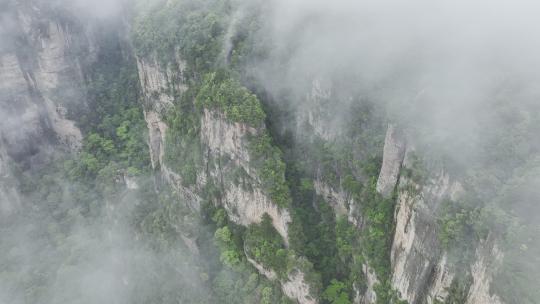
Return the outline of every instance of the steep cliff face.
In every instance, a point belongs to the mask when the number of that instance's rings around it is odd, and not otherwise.
[[[305,281],[304,274],[300,270],[289,275],[288,279],[282,286],[283,291],[289,298],[296,299],[298,303],[305,304],[314,304],[318,303],[318,300],[313,298],[310,294],[310,287]]]
[[[374,270],[367,264],[362,264],[362,271],[366,279],[366,288],[364,292],[360,292],[359,290],[355,288],[355,292],[354,303],[359,304],[371,304],[376,303],[377,299],[377,295],[375,291],[375,286],[380,283],[376,275]]]
[[[247,139],[250,136],[258,136],[259,131],[244,124],[229,122],[222,113],[205,109],[201,121],[201,142],[208,148],[207,157],[214,159],[220,159],[227,158],[231,165],[224,165],[218,161],[213,169],[209,168],[208,174],[218,179],[222,185],[224,192],[222,204],[228,212],[230,219],[239,224],[246,226],[253,223],[259,223],[262,217],[266,212],[272,219],[273,225],[287,243],[288,241],[287,225],[291,220],[288,210],[277,206],[260,187],[261,181],[254,169],[250,165],[250,156]],[[244,187],[239,183],[223,178],[223,174],[241,169],[247,175],[242,179],[251,185],[251,190]]]
[[[502,254],[493,240],[477,244],[474,260],[467,265],[463,271],[458,271],[451,257],[452,253],[442,247],[439,233],[441,228],[439,220],[442,203],[446,198],[454,202],[465,192],[459,180],[452,179],[443,169],[433,172],[425,170],[421,173],[404,174],[404,171],[422,170],[419,166],[417,155],[413,145],[406,146],[405,135],[393,125],[388,125],[383,152],[383,161],[375,189],[384,197],[390,198],[396,190],[396,204],[394,218],[395,231],[392,235],[390,281],[392,287],[402,299],[411,304],[420,303],[443,303],[450,294],[454,281],[470,275],[472,281],[465,291],[465,302],[470,303],[501,303],[499,297],[490,293],[489,289],[495,269],[502,259]],[[346,215],[351,223],[355,224],[360,235],[365,233],[363,216],[353,208],[363,202],[355,202],[351,194],[338,187],[333,187],[319,178],[314,183],[316,192],[324,197],[339,215]],[[377,302],[376,285],[381,283],[373,270],[368,264],[363,264],[362,269],[364,274],[366,289],[362,292],[355,287],[354,303],[373,303]]]
[[[83,87],[83,76],[79,54],[75,55],[81,48],[85,49],[83,58],[88,61],[93,57],[89,40],[82,31],[69,24],[47,17],[39,7],[29,4],[13,7],[2,15],[2,22],[10,25],[5,27],[3,33],[3,50],[0,54],[0,103],[4,111],[0,124],[3,144],[7,147],[7,155],[18,161],[39,161],[40,156],[52,146],[73,151],[79,149],[82,136],[80,131],[72,120],[68,119],[68,108],[76,105],[82,109],[85,105],[85,95]]]
[[[437,303],[444,302],[449,295],[449,291],[454,280],[467,274],[458,273],[454,264],[449,261],[449,252],[442,248],[439,236],[440,226],[438,220],[441,204],[444,199],[457,200],[464,191],[460,182],[452,179],[443,169],[430,177],[414,178],[399,175],[400,171],[406,169],[416,170],[414,148],[409,148],[405,154],[402,162],[395,151],[401,151],[402,139],[387,135],[385,146],[383,166],[377,187],[384,193],[384,189],[388,189],[391,183],[398,183],[398,191],[395,215],[395,229],[391,252],[391,279],[392,285],[399,293],[400,297],[411,303]],[[501,303],[497,295],[490,295],[489,288],[494,270],[502,258],[502,254],[493,241],[478,244],[475,257],[475,261],[464,270],[472,275],[473,281],[466,298],[468,303]],[[393,133],[393,127],[389,127],[389,133]]]
[[[395,221],[396,225],[391,255],[392,269],[392,285],[399,291],[400,295],[410,303],[422,303],[425,299],[429,304],[436,300],[443,301],[447,295],[447,290],[452,282],[454,274],[448,266],[446,253],[441,249],[438,233],[437,213],[439,205],[444,197],[456,195],[460,188],[459,183],[450,181],[449,176],[441,172],[436,178],[420,185],[406,178],[402,177],[399,184]],[[404,162],[404,166],[409,166],[410,162],[407,156]]]
[[[46,163],[51,155],[59,151],[70,152],[79,150],[81,146],[82,133],[68,114],[68,108],[83,109],[86,105],[86,100],[81,60],[93,61],[94,50],[86,32],[72,24],[65,23],[46,14],[42,8],[30,3],[6,4],[0,16],[0,108],[0,213],[8,216],[20,206],[20,199],[17,190],[17,180],[12,172],[12,166],[20,165],[23,170],[38,168]]]
[[[313,79],[311,85],[311,89],[306,95],[305,102],[297,113],[298,115],[297,121],[298,123],[297,129],[302,133],[307,125],[317,136],[319,136],[326,140],[332,140],[336,138],[339,128],[333,126],[338,123],[331,118],[336,117],[332,114],[335,109],[332,106],[331,100],[332,96],[332,87],[328,80],[323,77],[318,77]]]
[[[160,116],[167,108],[171,106],[174,99],[170,92],[171,88],[181,94],[186,88],[183,83],[178,83],[181,79],[173,74],[170,69],[163,69],[154,61],[150,65],[147,60],[139,59],[138,62],[140,79],[147,105],[145,115],[149,130],[149,142],[154,169],[159,167],[165,178],[186,198],[188,203],[198,211],[201,199],[200,194],[208,179],[213,178],[220,182],[223,192],[222,203],[228,212],[230,219],[239,224],[246,226],[253,223],[259,223],[263,214],[268,213],[271,217],[277,231],[282,235],[283,239],[287,241],[287,224],[291,221],[287,210],[280,208],[268,198],[261,188],[253,187],[249,190],[223,177],[234,170],[243,170],[251,184],[260,184],[260,180],[255,171],[250,165],[247,136],[258,136],[258,130],[241,123],[233,123],[227,120],[223,114],[216,111],[205,109],[200,120],[200,135],[201,145],[205,148],[203,170],[197,173],[197,183],[192,186],[182,186],[182,177],[167,166],[163,159],[165,152],[167,126]],[[219,161],[225,158],[231,163],[225,164]],[[183,67],[181,61],[178,66]]]
[[[167,109],[168,106],[171,106],[174,100],[175,93],[182,94],[187,88],[183,80],[183,73],[186,63],[177,56],[174,63],[168,63],[165,68],[158,61],[155,56],[148,56],[148,58],[137,58],[137,62],[139,77],[142,86],[147,108],[159,112]]]
[[[288,226],[291,221],[291,216],[286,208],[280,207],[272,201],[262,186],[262,181],[255,168],[250,164],[251,158],[249,147],[249,138],[261,136],[263,130],[254,128],[243,123],[231,122],[224,114],[217,110],[204,109],[200,118],[199,136],[203,154],[203,164],[197,174],[196,182],[191,185],[184,185],[182,176],[169,167],[165,160],[165,147],[167,143],[167,125],[163,118],[164,113],[171,107],[176,97],[182,94],[187,88],[180,76],[185,66],[177,56],[177,64],[168,64],[166,68],[153,59],[138,58],[139,76],[145,100],[145,117],[149,131],[149,144],[153,168],[160,170],[162,176],[177,192],[193,210],[199,210],[205,186],[210,182],[217,185],[221,192],[219,203],[227,212],[229,219],[235,223],[244,226],[260,223],[263,215],[268,214],[272,220],[273,226],[282,237],[284,242],[288,244]],[[289,275],[281,281],[283,291],[287,296],[305,304],[318,303],[311,295],[309,284],[305,281],[303,272],[294,268]],[[272,269],[268,269],[247,256],[249,262],[262,274],[272,281],[278,277]]]
[[[470,268],[472,279],[472,283],[468,292],[466,304],[489,304],[502,304],[504,303],[497,294],[493,294],[491,290],[491,286],[494,276],[504,257],[503,252],[498,247],[494,240],[488,237],[488,239],[479,244],[475,254],[475,260]]]
[[[399,135],[399,131],[393,125],[389,125],[387,130],[384,147],[383,156],[383,162],[377,182],[376,190],[385,197],[388,197],[392,192],[397,183],[399,176],[405,152],[405,144],[404,137]]]
[[[144,116],[147,123],[149,134],[148,142],[150,151],[150,155],[153,168],[159,170],[162,176],[182,197],[192,210],[199,210],[200,206],[201,198],[198,192],[205,180],[200,181],[196,186],[188,187],[184,186],[182,177],[176,172],[167,166],[164,159],[165,153],[166,136],[168,128],[167,124],[163,121],[163,115],[172,107],[175,96],[181,95],[186,89],[181,77],[182,71],[185,64],[178,58],[178,70],[174,70],[168,65],[165,69],[158,63],[154,56],[148,56],[148,58],[137,58],[137,63],[139,78],[142,90],[144,106]],[[199,174],[200,178],[204,178],[203,174]]]

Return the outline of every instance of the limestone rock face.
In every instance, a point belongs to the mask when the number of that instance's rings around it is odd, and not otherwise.
[[[87,107],[81,61],[91,60],[93,51],[88,33],[77,28],[44,15],[38,7],[27,4],[17,6],[2,14],[3,21],[12,26],[2,33],[3,49],[0,53],[0,122],[1,137],[7,153],[15,161],[28,163],[38,163],[43,160],[42,156],[54,148],[75,151],[81,147],[82,134],[73,121],[68,118],[68,107]]]
[[[138,58],[139,76],[145,100],[145,115],[149,130],[149,143],[153,166],[161,171],[163,178],[184,197],[192,209],[199,209],[203,187],[211,180],[217,181],[221,194],[219,205],[223,206],[233,222],[245,226],[260,222],[262,214],[269,214],[276,229],[286,242],[288,241],[288,224],[292,221],[289,211],[275,205],[264,191],[256,171],[251,165],[248,138],[259,135],[259,131],[244,124],[230,122],[220,111],[204,109],[200,119],[200,138],[204,153],[204,168],[197,173],[197,183],[187,187],[182,184],[182,177],[166,165],[163,160],[165,151],[167,126],[160,115],[175,102],[175,97],[185,91],[186,86],[182,81],[184,62],[178,57],[175,62],[162,65],[154,58]],[[450,261],[452,256],[440,246],[438,214],[442,201],[447,198],[457,199],[463,190],[460,181],[452,179],[444,170],[429,173],[429,177],[419,182],[400,175],[403,168],[411,169],[413,165],[412,155],[414,151],[412,143],[398,126],[390,124],[387,129],[383,153],[383,160],[376,187],[377,192],[389,199],[396,188],[396,208],[394,216],[395,233],[392,237],[390,283],[399,296],[411,304],[434,304],[448,298],[448,290],[458,274]],[[311,106],[297,113],[295,129],[301,134],[306,124],[317,138],[333,143],[340,135],[337,123],[327,113],[332,113],[330,100],[333,94],[331,86],[322,79],[315,79],[304,100]],[[469,269],[474,279],[467,298],[467,304],[478,303],[502,303],[498,297],[489,293],[493,271],[489,268],[496,265],[503,256],[494,244],[486,244],[477,247],[476,259]],[[314,187],[317,194],[323,196],[339,216],[346,216],[358,229],[359,234],[364,232],[364,221],[361,214],[361,202],[356,202],[351,195],[338,186],[327,185],[318,175],[314,180]],[[294,271],[281,283],[284,294],[304,304],[317,303],[317,299],[311,298],[304,274],[300,271]],[[377,302],[375,287],[380,282],[370,265],[364,264],[363,271],[368,289],[361,291],[355,287],[355,303],[370,304]],[[273,280],[277,279],[277,274],[248,257],[248,261],[262,274]],[[231,181],[230,174],[241,172],[239,181]]]
[[[425,294],[429,294],[426,301],[430,304],[434,299],[441,300],[445,298],[447,294],[446,289],[450,287],[454,274],[447,266],[447,257],[439,243],[438,234],[437,211],[442,199],[460,185],[451,183],[447,174],[441,173],[437,178],[429,182],[429,185],[422,187],[406,179],[401,180],[395,216],[395,233],[391,253],[392,275],[391,279],[393,287],[410,303],[421,303]]]
[[[307,124],[313,130],[314,134],[326,140],[331,140],[336,137],[336,132],[339,128],[333,127],[334,123],[332,120],[333,115],[330,113],[332,88],[328,81],[321,77],[322,78],[315,78],[312,82],[311,89],[306,97],[306,104],[301,111],[298,111],[299,118],[298,116],[299,129],[303,128],[304,124]]]
[[[242,168],[245,172],[251,184],[260,185],[260,180],[255,171],[249,164],[250,158],[248,147],[247,136],[257,136],[257,130],[240,123],[232,123],[227,121],[223,114],[205,109],[203,115],[201,122],[201,139],[203,143],[208,149],[208,154],[218,158],[226,157],[232,162],[235,169]],[[263,192],[261,187],[254,187],[248,191],[241,186],[230,182],[225,182],[224,207],[227,209],[230,219],[237,223],[246,226],[252,223],[259,223],[263,215],[266,213],[272,218],[273,224],[276,229],[288,244],[288,238],[287,227],[292,218],[287,210],[280,208]],[[218,175],[219,168],[216,168],[215,175]]]
[[[256,268],[258,272],[262,274],[270,280],[274,280],[277,279],[277,275],[274,270],[268,269],[267,269],[262,265],[258,263],[246,254],[247,261],[251,264]]]
[[[377,300],[377,296],[375,292],[375,285],[380,283],[374,271],[369,265],[365,264],[362,267],[362,271],[366,279],[366,289],[362,294],[360,291],[356,291],[355,297],[354,299],[354,303],[359,304],[374,304]]]
[[[285,295],[286,295],[290,298],[295,299],[301,304],[317,304],[318,302],[317,300],[310,296],[310,286],[305,283],[304,274],[299,271],[289,275],[288,281],[282,284],[282,288]]]
[[[204,153],[205,169],[197,173],[197,184],[187,187],[182,184],[182,177],[167,166],[163,160],[165,152],[167,126],[160,115],[173,105],[175,93],[181,94],[188,88],[183,82],[182,74],[186,64],[177,56],[175,62],[162,66],[153,56],[149,58],[137,58],[140,82],[145,100],[145,117],[149,131],[149,145],[153,167],[160,169],[164,177],[186,200],[193,209],[199,210],[201,198],[200,194],[209,177],[220,181],[223,192],[222,206],[228,211],[230,219],[239,224],[246,226],[253,223],[259,223],[263,214],[267,213],[271,216],[274,226],[287,243],[288,236],[286,227],[291,220],[288,212],[276,206],[260,188],[254,187],[248,190],[227,180],[222,177],[234,170],[244,170],[251,184],[261,184],[254,170],[250,165],[247,137],[257,135],[257,130],[244,124],[229,122],[222,113],[205,109],[200,121],[200,133],[201,145],[206,149]],[[220,159],[228,159],[230,164],[221,164]]]
[[[469,291],[466,304],[504,304],[498,295],[491,293],[490,288],[493,278],[494,272],[502,261],[505,256],[494,241],[488,237],[489,238],[485,241],[476,249],[475,260],[471,267],[471,273],[473,281]]]
[[[81,61],[93,60],[92,44],[86,31],[58,20],[44,13],[41,8],[30,2],[20,3],[3,5],[4,11],[0,12],[0,216],[9,216],[21,206],[21,200],[17,191],[17,181],[11,170],[13,164],[25,170],[31,168],[39,168],[47,163],[51,156],[58,151],[73,152],[80,150],[82,138],[81,132],[69,115],[68,108],[83,108],[87,106],[86,93]]]
[[[337,216],[342,215],[340,216],[348,215],[349,211],[349,206],[354,204],[352,197],[342,189],[336,190],[329,185],[319,179],[314,181],[314,186],[316,193],[324,197],[327,202],[332,206]]]
[[[463,191],[460,181],[453,179],[443,170],[429,173],[429,177],[416,181],[400,175],[401,168],[414,169],[414,147],[406,148],[404,136],[396,131],[396,126],[389,125],[386,137],[382,167],[376,189],[383,195],[388,196],[397,185],[396,209],[394,218],[395,230],[391,250],[391,283],[402,299],[412,304],[426,303],[430,304],[445,300],[453,280],[463,273],[456,273],[456,269],[449,261],[449,253],[441,246],[438,234],[440,229],[438,220],[439,210],[444,199],[458,200]],[[467,297],[467,303],[501,303],[499,297],[489,294],[489,288],[494,272],[503,255],[497,247],[494,241],[486,241],[477,247],[475,260],[467,270],[474,278]],[[372,303],[364,295],[359,303]]]
[[[160,116],[157,112],[150,110],[145,110],[144,113],[145,120],[147,123],[147,127],[149,131],[149,141],[148,143],[149,147],[152,166],[154,168],[159,168],[163,165],[163,160],[165,152],[164,147],[166,132],[168,127],[162,120]]]
[[[174,188],[192,210],[199,210],[203,189],[210,180],[217,183],[221,192],[220,204],[227,212],[230,220],[244,226],[260,222],[265,213],[269,215],[276,230],[282,237],[286,245],[288,245],[288,226],[291,221],[291,216],[288,210],[277,206],[263,190],[262,183],[256,171],[250,164],[249,137],[257,136],[261,131],[243,124],[229,121],[224,114],[214,110],[204,109],[200,119],[200,139],[203,150],[203,164],[197,175],[196,183],[187,187],[182,183],[183,177],[166,165],[164,158],[168,127],[161,115],[174,103],[173,93],[183,93],[186,87],[181,78],[183,64],[178,57],[178,63],[168,64],[165,68],[154,59],[138,58],[139,77],[145,101],[144,108],[145,119],[149,130],[149,144],[153,169],[159,169],[164,180]],[[303,304],[318,303],[310,295],[310,287],[300,270],[294,270],[287,280],[281,282],[284,293],[289,297]],[[277,275],[270,269],[266,269],[248,257],[248,261],[262,274],[271,279],[276,279]],[[240,178],[230,178],[240,171]],[[181,69],[176,71],[173,66]]]
[[[441,172],[420,185],[403,177],[399,183],[398,198],[395,217],[395,231],[391,254],[392,272],[392,284],[402,297],[410,303],[434,303],[445,300],[453,280],[464,273],[456,273],[456,269],[449,261],[449,253],[442,248],[438,238],[439,224],[436,219],[443,198],[458,199],[463,190],[459,181],[453,180],[442,170]],[[467,303],[502,303],[498,296],[489,294],[489,288],[494,273],[503,256],[494,241],[486,241],[477,247],[475,260],[466,271],[470,272],[473,279],[467,298]],[[404,162],[404,166],[411,166],[407,156]]]
[[[166,109],[173,104],[175,94],[182,94],[187,88],[183,80],[183,72],[185,69],[185,63],[178,55],[173,63],[169,63],[165,66],[159,63],[155,56],[149,56],[145,58],[141,57],[137,58],[137,64],[139,77],[143,91],[146,109],[160,112]]]
[[[387,198],[390,195],[397,183],[405,151],[405,142],[403,137],[398,134],[398,130],[392,125],[389,125],[387,131],[384,148],[384,154],[383,163],[377,183],[377,191]]]

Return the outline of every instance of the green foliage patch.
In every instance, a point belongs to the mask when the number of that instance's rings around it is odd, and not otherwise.
[[[257,97],[246,88],[240,84],[240,82],[229,76],[225,72],[217,73],[213,72],[205,76],[195,102],[199,107],[203,107],[211,109],[216,108],[225,115],[230,121],[235,122],[244,123],[257,128],[264,124],[265,114]]]

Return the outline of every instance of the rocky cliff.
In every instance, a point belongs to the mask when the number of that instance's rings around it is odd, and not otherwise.
[[[83,31],[74,24],[47,16],[47,12],[39,6],[30,3],[24,4],[18,3],[16,7],[6,10],[2,15],[3,30],[2,35],[3,50],[0,54],[0,104],[4,110],[0,125],[3,143],[7,148],[7,154],[14,159],[39,162],[41,157],[51,145],[73,151],[79,149],[82,136],[80,131],[68,117],[68,109],[74,105],[83,109],[86,103],[82,67],[82,61],[91,60],[93,52],[90,40]]]
[[[272,220],[273,225],[284,241],[288,245],[288,226],[291,221],[289,211],[273,202],[263,188],[261,178],[251,164],[251,157],[249,147],[249,138],[260,136],[264,130],[251,127],[244,123],[232,122],[221,111],[204,108],[200,120],[199,137],[203,158],[197,174],[196,182],[191,185],[185,185],[182,176],[169,167],[164,159],[168,127],[164,117],[175,101],[187,88],[182,77],[184,64],[178,55],[174,62],[163,65],[151,57],[138,59],[139,76],[144,97],[145,115],[149,130],[149,144],[153,167],[160,171],[165,181],[169,183],[193,210],[199,210],[205,188],[209,183],[217,185],[221,194],[216,203],[225,208],[230,220],[242,226],[260,223],[263,215],[268,214]],[[309,286],[304,280],[303,273],[295,269],[286,280],[282,281],[283,291],[286,295],[297,300],[301,303],[317,303],[311,295]],[[277,279],[272,269],[266,269],[251,259],[248,259],[259,271],[271,280]],[[238,178],[230,178],[236,174]]]
[[[416,170],[415,153],[414,148],[410,147],[405,151],[402,143],[403,139],[395,138],[393,127],[390,125],[385,144],[383,165],[377,186],[379,191],[385,194],[390,186],[388,181],[392,180],[398,191],[395,218],[395,229],[391,252],[392,273],[391,278],[392,285],[399,293],[400,297],[411,303],[443,303],[449,295],[452,283],[458,276],[463,277],[465,273],[456,273],[456,266],[449,261],[449,255],[453,254],[442,247],[439,235],[440,227],[439,217],[442,200],[457,201],[464,191],[460,182],[451,178],[442,168],[436,173],[423,172],[430,176],[412,178],[398,174],[407,169]],[[474,262],[466,267],[463,271],[471,273],[473,280],[466,297],[467,303],[501,303],[498,297],[490,294],[489,287],[497,264],[502,259],[501,254],[493,240],[478,244]],[[486,270],[490,266],[495,267],[490,271]],[[403,151],[400,158],[398,151]]]
[[[455,196],[461,187],[458,182],[450,182],[448,175],[441,172],[434,179],[424,182],[420,185],[404,177],[400,180],[398,190],[398,198],[395,217],[395,230],[391,256],[392,266],[392,285],[399,291],[400,295],[410,303],[421,303],[425,301],[432,304],[435,299],[443,302],[455,274],[448,267],[446,254],[441,248],[438,233],[437,213],[439,205],[445,196]],[[406,156],[404,163],[405,167],[412,165]]]
[[[91,43],[85,33],[72,24],[48,16],[41,6],[30,3],[7,3],[0,15],[0,108],[0,197],[1,215],[7,215],[16,210],[20,203],[17,187],[18,182],[12,171],[16,166],[25,170],[38,168],[46,164],[52,155],[58,152],[72,152],[80,149],[82,137],[82,133],[68,114],[68,108],[72,107],[84,108],[86,104],[84,80],[80,61],[92,60],[93,51]],[[77,53],[83,48],[83,53]]]
[[[499,297],[490,293],[490,282],[497,266],[502,259],[502,254],[493,241],[487,241],[475,245],[477,249],[473,261],[468,263],[464,270],[456,270],[455,260],[451,257],[454,253],[448,251],[442,246],[439,234],[441,205],[444,200],[457,201],[464,192],[460,181],[453,178],[442,169],[424,170],[420,166],[414,146],[414,140],[407,140],[404,132],[394,125],[390,124],[387,129],[384,145],[382,162],[375,189],[384,197],[391,198],[395,192],[396,202],[394,221],[395,230],[392,234],[390,283],[400,298],[411,304],[422,303],[444,303],[448,297],[456,280],[468,275],[472,277],[471,285],[467,287],[465,299],[466,303],[501,303]],[[324,197],[335,211],[336,215],[345,215],[357,228],[360,235],[364,234],[365,220],[360,211],[362,202],[355,202],[353,194],[344,190],[342,186],[329,184],[319,175],[314,183],[316,192]],[[362,292],[356,290],[355,303],[376,303],[375,286],[380,283],[372,269],[366,264],[362,266],[367,288]],[[316,130],[323,128],[325,120],[313,120],[311,115],[298,118],[309,124],[316,124],[310,129],[318,136],[333,143],[337,138]],[[326,95],[321,93],[311,98],[318,102],[330,93],[328,88]],[[313,92],[320,92],[320,83],[315,82]],[[416,170],[425,172],[409,174]]]

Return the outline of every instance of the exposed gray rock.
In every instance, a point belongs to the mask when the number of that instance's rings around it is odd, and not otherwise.
[[[385,140],[383,162],[376,188],[379,193],[386,197],[388,197],[392,192],[397,183],[405,153],[405,141],[403,137],[395,127],[393,124],[389,124],[387,131]]]
[[[207,146],[209,150],[217,156],[227,155],[237,166],[241,166],[249,174],[253,174],[250,164],[250,156],[248,148],[249,145],[247,141],[247,136],[255,136],[259,133],[257,130],[244,124],[228,122],[224,114],[212,110],[204,109],[201,121],[201,141]]]
[[[159,168],[164,165],[163,160],[165,152],[164,146],[166,133],[168,127],[162,120],[160,116],[157,112],[150,110],[145,110],[144,113],[145,120],[147,123],[147,127],[149,131],[149,139],[148,143],[149,147],[152,166],[155,169]]]
[[[503,303],[499,296],[490,293],[490,287],[495,273],[503,259],[504,255],[495,242],[489,236],[488,239],[481,244],[477,249],[475,255],[476,259],[471,268],[471,273],[473,281],[468,294],[466,304],[501,304]]]
[[[286,210],[280,208],[267,197],[260,189],[256,188],[251,191],[247,191],[239,186],[233,184],[225,189],[224,207],[228,211],[229,217],[235,223],[246,226],[255,223],[260,223],[263,215],[267,213],[272,220],[273,225],[281,236],[282,236],[285,243],[288,244],[288,225],[291,220],[290,213]]]
[[[401,179],[395,217],[395,233],[391,253],[392,275],[391,279],[393,287],[400,293],[401,297],[412,304],[421,303],[429,293],[428,299],[444,299],[447,294],[446,289],[450,287],[454,274],[448,267],[447,258],[440,245],[438,235],[437,210],[443,198],[451,194],[460,187],[458,183],[452,182],[447,174],[443,172],[422,187],[405,178]]]
[[[362,267],[362,271],[366,279],[366,289],[363,294],[358,291],[355,296],[354,303],[361,304],[372,304],[376,303],[377,299],[377,295],[374,289],[375,285],[380,283],[374,271],[369,265],[365,264]]]
[[[8,35],[6,44],[13,44],[0,54],[0,105],[2,109],[0,116],[0,130],[4,142],[7,146],[7,153],[17,162],[30,162],[43,161],[43,155],[53,150],[77,151],[81,146],[82,134],[73,121],[67,118],[66,105],[75,105],[81,108],[86,107],[86,98],[80,60],[88,60],[77,56],[90,57],[89,40],[85,32],[76,32],[52,19],[44,19],[32,4],[17,6],[11,14],[11,21],[14,25],[14,30]],[[75,40],[78,47],[87,48],[83,55],[73,52],[71,48]]]
[[[288,281],[282,284],[282,289],[285,295],[292,299],[296,299],[299,304],[316,304],[319,302],[310,295],[310,287],[305,281],[303,272],[298,271],[291,273],[288,277]]]
[[[337,113],[340,109],[336,108],[335,104],[332,100],[332,92],[333,90],[331,82],[325,77],[315,77],[311,82],[310,88],[305,97],[303,103],[299,105],[299,108],[296,112],[296,127],[299,135],[303,135],[307,128],[309,132],[327,141],[331,141],[337,138],[341,129],[340,126],[343,121]]]
[[[274,227],[288,244],[288,224],[291,220],[289,212],[285,209],[278,207],[258,185],[261,185],[261,181],[251,166],[247,140],[247,136],[256,136],[259,131],[244,124],[229,122],[222,113],[205,109],[201,121],[201,140],[204,146],[208,147],[209,153],[214,159],[219,159],[224,156],[231,160],[235,169],[242,167],[250,179],[250,184],[254,185],[250,191],[230,181],[222,181],[224,188],[224,195],[223,204],[228,212],[230,219],[239,224],[246,226],[253,223],[259,223],[266,212],[271,217]],[[212,175],[220,177],[221,173],[217,171],[226,169],[217,167]]]
[[[448,290],[455,277],[464,273],[456,273],[455,267],[449,262],[449,254],[441,246],[438,234],[439,229],[438,212],[445,197],[456,201],[463,192],[463,188],[460,183],[442,171],[427,179],[420,185],[413,181],[402,177],[399,184],[398,197],[395,216],[395,231],[391,254],[392,274],[391,279],[393,287],[398,291],[402,298],[412,304],[421,303],[432,304],[436,301],[444,301],[448,295]],[[499,297],[489,294],[489,288],[496,265],[502,260],[502,255],[493,241],[485,241],[476,249],[476,261],[469,267],[473,282],[467,297],[467,304],[486,303],[501,303]],[[405,158],[404,167],[410,166],[410,150]]]
[[[277,279],[277,274],[273,270],[265,268],[264,266],[256,262],[256,261],[249,257],[249,256],[247,253],[247,251],[244,251],[248,262],[254,266],[257,270],[258,272],[262,274],[270,280],[272,281]]]
[[[205,109],[201,118],[200,133],[201,145],[205,148],[203,169],[198,172],[195,185],[189,186],[183,185],[181,176],[169,168],[164,162],[167,126],[161,117],[160,113],[166,110],[174,101],[171,94],[171,86],[176,86],[175,90],[182,92],[184,88],[183,84],[178,84],[179,78],[163,68],[153,60],[138,58],[138,65],[141,84],[145,98],[145,118],[149,131],[149,146],[153,168],[160,170],[163,177],[185,201],[192,210],[199,210],[201,200],[200,193],[210,178],[218,182],[222,192],[220,203],[226,210],[230,219],[236,223],[245,226],[261,222],[263,214],[267,214],[271,217],[273,225],[282,237],[286,245],[288,245],[288,224],[292,221],[288,210],[277,206],[262,189],[262,184],[256,172],[250,164],[250,156],[247,138],[251,136],[257,136],[259,130],[255,129],[244,124],[230,122],[221,112]],[[303,273],[297,272],[286,282],[282,282],[283,291],[290,297],[296,299],[301,303],[317,303],[309,295],[309,285],[303,281]],[[248,189],[223,176],[239,169],[244,171],[251,187]],[[273,272],[248,259],[260,272],[270,278],[274,277]],[[227,159],[227,163],[222,163],[221,159]]]
[[[337,216],[347,216],[349,212],[348,207],[354,204],[352,197],[342,189],[336,191],[330,186],[319,179],[314,181],[314,187],[317,194],[322,196],[333,208]]]
[[[183,75],[185,68],[185,62],[179,56],[177,51],[175,62],[166,64],[166,67],[159,63],[155,56],[149,56],[145,58],[137,57],[137,62],[139,77],[143,91],[146,109],[155,111],[159,113],[166,109],[173,104],[175,94],[181,94],[187,90],[187,87],[183,80]]]
[[[314,180],[314,188],[316,193],[324,198],[332,207],[337,216],[346,216],[349,222],[359,229],[363,228],[364,221],[358,207],[360,205],[354,199],[352,195],[346,191],[341,187],[337,190],[323,181],[319,178]]]

